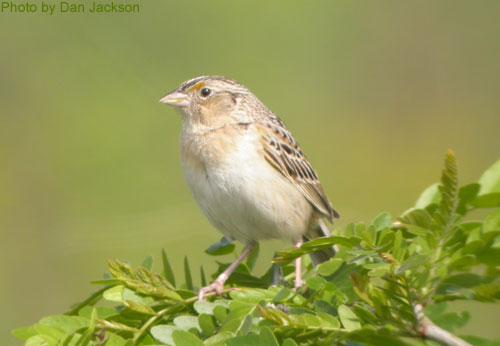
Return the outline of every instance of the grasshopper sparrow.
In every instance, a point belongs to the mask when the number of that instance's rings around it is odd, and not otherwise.
[[[262,239],[277,238],[289,240],[299,247],[303,242],[315,237],[328,236],[329,232],[322,219],[326,218],[331,222],[339,216],[332,207],[319,181],[316,173],[284,123],[244,86],[233,80],[216,76],[202,76],[187,81],[162,98],[159,102],[177,107],[182,117],[182,130],[180,138],[180,147],[182,170],[192,195],[209,221],[228,238],[239,240],[245,245],[244,251],[213,283],[199,291],[199,300],[203,299],[204,294],[215,291],[219,293],[228,277],[235,269],[253,250],[257,242]],[[326,249],[312,254],[313,263],[318,263],[326,260],[335,254],[334,249]],[[295,288],[302,284],[299,257],[296,261]]]

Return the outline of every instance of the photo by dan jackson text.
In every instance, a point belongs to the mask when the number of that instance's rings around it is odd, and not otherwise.
[[[64,1],[53,3],[44,2],[38,3],[29,3],[31,2],[18,3],[10,1],[2,1],[0,4],[0,13],[46,13],[51,15],[57,12],[62,13],[140,13],[140,5],[136,3],[118,3],[113,1],[107,2],[101,1],[103,2],[76,3]]]

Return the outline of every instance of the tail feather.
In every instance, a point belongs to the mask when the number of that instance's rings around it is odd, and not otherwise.
[[[317,251],[309,254],[313,264],[315,266],[326,261],[335,256],[337,250],[335,246],[333,247]],[[305,242],[315,238],[328,236],[332,235],[322,219],[320,219],[316,228],[312,229],[307,235],[303,236],[303,241]]]

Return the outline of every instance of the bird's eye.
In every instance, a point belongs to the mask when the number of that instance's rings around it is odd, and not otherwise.
[[[200,91],[201,96],[205,98],[208,97],[211,93],[212,92],[211,89],[207,88],[202,88]]]

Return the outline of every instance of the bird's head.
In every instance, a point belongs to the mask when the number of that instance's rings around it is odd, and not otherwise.
[[[246,87],[235,81],[224,77],[214,76],[203,76],[188,80],[162,98],[159,102],[165,104],[174,106],[178,108],[182,116],[184,122],[186,121],[191,124],[202,124],[206,126],[219,126],[236,121],[238,122],[245,121],[244,117],[249,116],[244,112],[237,111],[248,102],[256,98]]]

